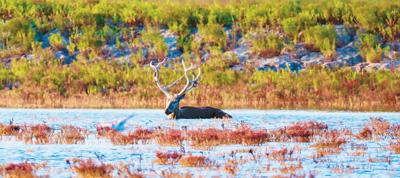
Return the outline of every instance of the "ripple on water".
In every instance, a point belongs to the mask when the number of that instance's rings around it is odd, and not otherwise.
[[[200,120],[168,120],[161,110],[142,109],[128,110],[118,110],[106,109],[102,110],[90,109],[0,109],[0,123],[8,123],[12,118],[16,124],[30,124],[45,123],[56,129],[63,125],[73,125],[83,127],[93,132],[96,132],[96,123],[108,123],[134,115],[127,123],[128,130],[132,130],[138,127],[162,127],[181,128],[185,126],[189,129],[213,127],[235,127],[241,123],[245,123],[256,129],[275,129],[299,121],[314,120],[326,123],[329,128],[349,128],[354,132],[358,132],[371,117],[381,117],[392,123],[400,123],[400,113],[380,112],[341,112],[307,111],[265,110],[227,110],[234,118],[230,121],[204,119]],[[100,140],[93,136],[86,140],[85,144],[69,145],[55,144],[35,145],[4,139],[0,142],[0,163],[16,162],[26,160],[34,162],[47,162],[52,169],[49,174],[68,178],[72,173],[63,171],[68,169],[65,160],[72,158],[96,158],[96,155],[102,155],[105,162],[131,162],[136,168],[149,169],[166,169],[171,167],[154,164],[155,152],[162,150],[178,150],[178,147],[160,147],[156,144],[119,146],[113,145],[107,140]],[[331,161],[327,163],[314,164],[311,159],[305,159],[303,163],[304,170],[318,170],[318,176],[328,177],[341,175],[332,173],[331,168],[335,166],[342,166],[353,165],[357,167],[351,174],[357,176],[369,176],[374,175],[391,177],[395,175],[400,175],[399,165],[400,159],[399,155],[392,154],[384,147],[388,145],[388,141],[357,141],[358,144],[366,144],[368,147],[367,154],[373,158],[380,159],[390,156],[392,163],[374,162],[367,162],[368,158],[351,156],[345,151],[338,155],[328,156]],[[237,149],[252,148],[262,152],[270,148],[293,147],[297,144],[307,149],[310,144],[286,143],[268,143],[259,147],[238,145],[222,146],[210,150],[202,151],[196,150],[189,147],[188,150],[196,154],[203,154],[214,159],[218,162],[222,162],[221,153]],[[264,169],[266,162],[249,162],[242,166],[238,176],[254,172],[252,175],[259,176],[257,170]],[[218,175],[218,172],[210,170],[200,174],[208,176]],[[312,156],[309,150],[305,149],[301,154]],[[183,171],[188,170],[196,170],[196,168],[182,168]],[[344,149],[350,149],[350,145],[346,145]],[[264,173],[260,175],[270,175]]]

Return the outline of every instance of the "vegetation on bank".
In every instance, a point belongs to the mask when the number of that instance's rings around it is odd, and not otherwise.
[[[149,1],[131,0],[78,0],[74,1],[62,0],[55,1],[43,0],[0,0],[0,58],[6,58],[34,52],[40,48],[50,47],[52,51],[64,50],[80,59],[108,58],[104,46],[114,45],[118,48],[130,48],[137,54],[131,58],[161,58],[167,55],[166,45],[159,33],[159,29],[168,29],[177,36],[177,46],[181,52],[186,53],[194,52],[199,55],[203,49],[210,50],[224,51],[234,48],[238,38],[245,36],[253,36],[250,41],[254,47],[251,51],[256,55],[269,56],[277,55],[283,47],[290,50],[296,43],[304,43],[310,51],[320,51],[329,59],[333,59],[335,55],[335,48],[343,45],[340,41],[336,41],[336,33],[333,25],[344,25],[349,33],[357,33],[362,36],[359,48],[365,59],[372,62],[379,62],[385,47],[398,40],[400,35],[400,3],[396,1],[384,0],[380,1],[368,0],[295,0],[269,1],[260,0],[238,1],[231,0],[227,1],[165,1],[153,0]],[[225,33],[230,29],[230,34]]]
[[[332,70],[320,68],[312,68],[296,72],[284,70],[276,72],[272,71],[266,72],[249,67],[242,71],[234,71],[229,68],[229,60],[215,57],[201,66],[202,74],[199,87],[190,92],[184,102],[190,105],[208,105],[231,108],[299,108],[338,109],[365,110],[385,110],[398,111],[400,107],[400,71],[383,71],[357,72],[347,68]],[[106,61],[88,62],[84,63],[75,62],[67,66],[53,60],[43,61],[13,60],[9,66],[0,65],[1,107],[116,107],[120,108],[133,107],[164,107],[165,96],[159,90],[153,80],[153,71],[147,66],[131,66],[127,64],[122,65],[116,62]],[[163,83],[169,83],[177,79],[183,74],[179,63],[171,63],[169,68],[162,67],[161,72],[161,79]],[[179,91],[184,84],[184,80],[171,90]],[[178,70],[170,70],[174,67]]]
[[[334,60],[337,48],[343,46],[337,39],[335,25],[344,25],[348,33],[357,34],[357,46],[363,59],[370,62],[380,62],[383,56],[400,37],[400,5],[398,1],[330,0],[292,0],[270,1],[255,0],[245,1],[179,1],[99,0],[53,1],[43,0],[0,0],[0,59],[5,62],[0,65],[0,107],[164,107],[164,96],[158,90],[153,82],[151,70],[146,65],[153,59],[161,59],[167,56],[169,51],[164,38],[160,33],[160,29],[169,29],[177,38],[177,48],[188,60],[192,56],[197,63],[205,51],[211,55],[202,65],[202,74],[199,87],[189,94],[184,104],[197,105],[209,105],[230,108],[303,108],[365,110],[400,110],[400,71],[388,71],[356,72],[349,69],[336,69],[331,71],[317,67],[294,73],[289,71],[267,72],[257,71],[246,62],[244,71],[234,71],[229,68],[239,62],[237,58],[225,59],[221,53],[234,48],[241,37],[249,38],[251,55],[265,57],[277,56],[284,50],[294,52],[297,44],[301,43],[310,51],[320,51],[327,60]],[[127,61],[114,60],[108,47],[119,49],[129,49],[132,53]],[[162,69],[162,80],[166,83],[171,82],[182,74],[177,70]],[[67,64],[63,61],[55,58],[58,51],[74,56],[74,62]],[[173,62],[168,69],[180,69],[180,65]]]

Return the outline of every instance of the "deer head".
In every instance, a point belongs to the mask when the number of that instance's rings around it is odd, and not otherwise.
[[[156,61],[152,61],[150,62],[150,66],[154,71],[154,80],[156,83],[159,89],[165,94],[167,98],[166,103],[165,114],[169,117],[170,117],[174,118],[179,110],[179,104],[181,100],[185,97],[186,93],[197,86],[199,78],[200,78],[201,72],[200,68],[196,65],[191,64],[191,65],[188,69],[186,65],[183,58],[181,58],[181,62],[184,70],[184,75],[170,84],[166,86],[162,85],[160,81],[159,71],[161,66],[167,62],[167,58],[164,59],[164,60],[159,63],[154,62]],[[173,94],[169,92],[169,89],[179,82],[179,81],[183,79],[184,77],[186,80],[186,84],[182,90],[178,93],[177,94]],[[197,68],[199,73],[195,76],[190,77],[188,72]]]

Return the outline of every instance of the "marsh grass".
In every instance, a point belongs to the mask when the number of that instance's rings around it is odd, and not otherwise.
[[[27,162],[23,162],[19,163],[10,163],[2,165],[0,165],[0,171],[2,176],[4,176],[4,178],[33,178],[40,177],[36,175],[36,171],[42,168],[46,167],[46,164],[39,164]]]
[[[177,164],[181,158],[182,158],[183,154],[176,151],[170,152],[162,152],[158,151],[157,153],[156,151],[156,158],[155,162],[158,164],[163,164],[161,165],[168,164]]]
[[[158,144],[168,146],[180,146],[184,140],[185,138],[182,130],[174,129],[167,129],[165,130],[160,130],[156,131],[155,136],[155,140],[156,140]]]
[[[112,177],[112,171],[114,170],[114,166],[110,164],[103,163],[92,159],[83,160],[79,159],[72,159],[71,162],[72,166],[71,167],[73,172],[77,173],[78,177],[83,178],[89,178]]]
[[[70,125],[65,125],[67,126],[62,126],[60,132],[55,134],[53,137],[54,142],[60,144],[83,144],[88,136],[89,135],[89,131],[83,128]]]
[[[0,124],[0,136],[17,136],[21,130],[21,127],[17,125],[11,124]]]
[[[382,118],[370,118],[356,135],[351,130],[345,127],[338,129],[330,129],[325,123],[312,120],[292,123],[282,127],[269,130],[254,129],[247,125],[242,124],[233,129],[225,129],[209,128],[188,130],[157,127],[158,128],[137,128],[130,132],[122,133],[114,131],[104,133],[101,128],[97,134],[103,133],[102,139],[109,139],[117,145],[158,143],[161,149],[151,153],[154,158],[153,162],[162,166],[170,166],[174,168],[192,167],[189,169],[220,171],[230,176],[237,176],[242,166],[251,163],[256,163],[262,165],[262,172],[277,173],[281,176],[298,177],[304,177],[306,164],[332,164],[331,171],[337,174],[346,174],[350,171],[361,169],[361,168],[338,164],[335,160],[336,156],[349,156],[359,160],[364,160],[367,164],[378,163],[392,164],[393,154],[399,154],[400,146],[398,131],[398,124],[393,124]],[[171,169],[158,172],[135,169],[135,165],[121,163],[117,164],[105,163],[100,160],[75,158],[66,161],[76,177],[112,177],[116,175],[123,177],[149,177],[153,176],[174,177],[191,177],[195,175],[190,173],[181,173]],[[11,126],[20,128],[16,136],[9,136],[25,138],[22,135],[32,135],[26,139],[30,141],[26,143],[41,144],[82,144],[88,134],[86,129],[69,125],[61,126],[61,130],[54,130],[49,126],[44,124],[30,125],[22,125],[8,124],[1,127]],[[40,168],[36,164],[24,162],[20,164],[3,164],[0,168],[3,177],[36,176],[36,170]],[[365,138],[374,139],[367,142],[383,141],[389,144],[378,149],[386,149],[390,155],[382,156],[377,156],[368,149],[368,143],[364,143]],[[215,148],[227,146],[245,146],[245,148],[230,149],[214,154],[207,154]],[[165,151],[164,146],[181,146],[184,151]],[[193,154],[185,150],[198,150],[202,154]],[[368,129],[367,134],[360,134],[364,128]],[[270,146],[277,143],[282,146]],[[41,139],[49,141],[37,141]],[[209,150],[201,150],[205,147]],[[307,155],[304,151],[312,155]],[[25,139],[17,139],[23,141]]]
[[[188,155],[183,157],[179,160],[179,164],[182,166],[187,167],[209,167],[213,166],[214,163],[206,157],[204,156],[198,155]]]
[[[51,142],[51,137],[53,134],[53,129],[49,126],[45,124],[37,124],[35,125],[30,125],[32,126],[25,125],[23,131],[19,133],[18,138],[21,139],[26,143],[35,144],[47,144]]]

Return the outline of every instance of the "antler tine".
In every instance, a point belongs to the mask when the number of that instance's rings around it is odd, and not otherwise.
[[[164,64],[166,62],[167,58],[164,59],[164,60],[159,63],[158,62],[155,66],[153,63],[153,61],[150,62],[150,66],[154,71],[154,80],[156,83],[158,87],[165,95],[170,96],[170,93],[168,92],[168,88],[164,87],[161,83],[159,77],[159,73],[160,65]]]
[[[187,68],[183,59],[182,59],[181,63],[182,63],[184,70],[184,75],[187,81],[185,87],[180,91],[178,95],[180,95],[184,94],[193,88],[197,86],[197,82],[199,79],[201,72],[200,67],[199,69],[198,65],[193,65],[191,62],[191,66],[188,68]],[[189,71],[196,68],[198,68],[199,71],[197,76],[192,80],[189,77],[188,71]]]
[[[184,78],[184,76],[181,76],[181,77],[170,84],[166,86],[167,89],[171,88],[173,86],[178,83],[178,82]]]

